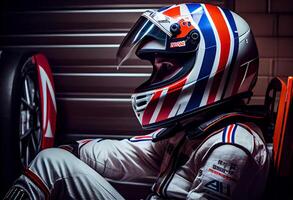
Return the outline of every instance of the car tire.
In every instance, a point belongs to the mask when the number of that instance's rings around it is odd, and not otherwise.
[[[0,160],[1,158],[0,172],[2,184],[0,197],[4,195],[13,182],[21,173],[22,169],[28,166],[31,161],[41,149],[42,132],[40,123],[41,117],[40,102],[37,69],[32,61],[32,54],[10,51],[2,51],[0,59],[0,140]]]

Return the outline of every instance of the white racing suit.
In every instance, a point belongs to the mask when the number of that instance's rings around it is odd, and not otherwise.
[[[264,189],[269,167],[269,156],[259,128],[251,123],[235,123],[212,133],[204,141],[190,140],[186,138],[184,132],[178,132],[173,137],[156,142],[152,142],[150,135],[121,140],[104,140],[98,139],[79,142],[77,150],[74,155],[63,149],[55,148],[45,150],[40,153],[21,177],[14,184],[26,191],[32,199],[124,199],[103,177],[115,180],[128,181],[143,181],[149,177],[157,177],[152,189],[153,193],[149,199],[227,199],[248,200],[261,199]]]

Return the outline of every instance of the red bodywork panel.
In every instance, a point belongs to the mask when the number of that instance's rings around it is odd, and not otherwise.
[[[288,176],[290,172],[290,163],[292,162],[293,156],[292,149],[293,151],[292,141],[293,143],[292,130],[292,119],[293,93],[293,77],[288,77],[287,86],[284,82],[280,80],[281,86],[280,97],[277,116],[274,133],[273,144],[273,150],[274,166],[278,175],[281,176]]]
[[[38,74],[38,78],[40,94],[41,106],[42,119],[41,123],[42,129],[42,133],[43,135],[41,145],[41,149],[43,149],[51,147],[54,145],[54,139],[56,127],[56,121],[57,109],[56,105],[55,94],[54,83],[52,74],[48,61],[44,55],[40,54],[37,54],[33,56],[33,61],[36,65]]]

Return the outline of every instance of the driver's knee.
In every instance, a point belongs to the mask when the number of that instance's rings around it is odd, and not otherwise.
[[[50,170],[50,171],[57,170],[60,168],[63,168],[69,165],[73,165],[75,159],[77,159],[76,157],[69,152],[63,149],[57,148],[49,148],[40,152],[32,162],[29,168],[34,171],[39,171],[39,170],[43,171]]]
[[[62,149],[58,148],[47,148],[49,149],[45,149],[38,153],[38,154],[34,160],[35,161],[39,161],[44,162],[44,164],[48,162],[49,161],[57,161],[57,162],[62,160],[66,158],[67,154],[71,154],[70,153]]]

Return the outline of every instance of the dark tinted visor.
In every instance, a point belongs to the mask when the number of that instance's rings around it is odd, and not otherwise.
[[[149,79],[141,85],[134,91],[138,92],[142,92],[147,91],[153,89],[155,89],[168,85],[177,81],[183,77],[187,75],[187,74],[192,68],[195,62],[196,58],[196,52],[192,53],[186,54],[182,54],[178,56],[162,54],[158,54],[154,56],[152,60],[153,70],[151,75]]]
[[[118,66],[122,65],[123,63],[133,55],[134,55],[139,45],[149,40],[150,39],[154,39],[158,41],[160,43],[164,45],[166,40],[167,34],[164,32],[150,20],[143,16],[141,16],[138,20],[133,27],[125,37],[121,44],[119,48],[116,56],[118,64]]]

